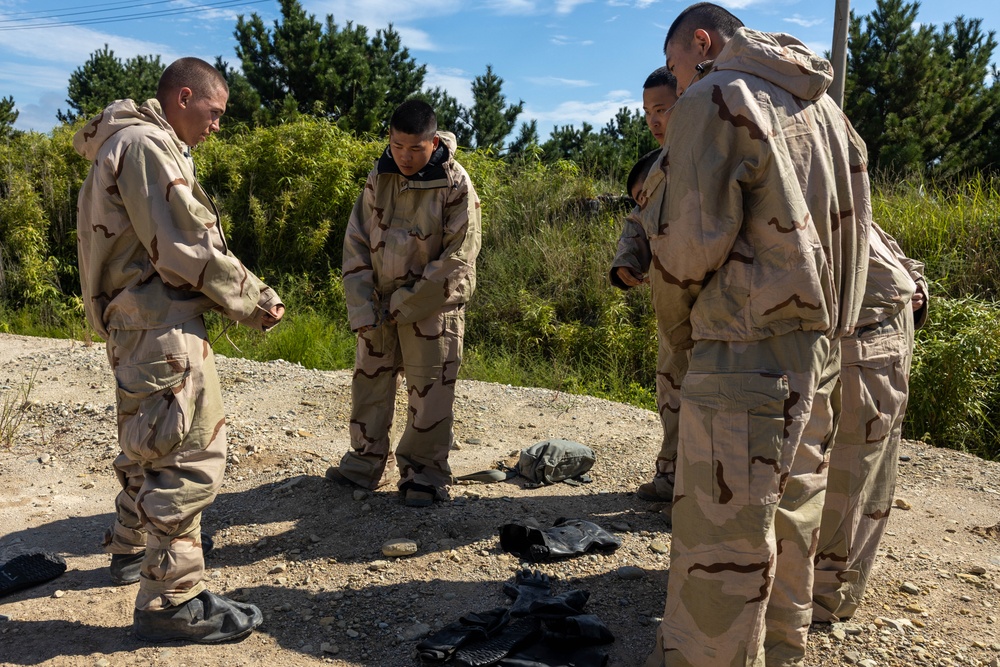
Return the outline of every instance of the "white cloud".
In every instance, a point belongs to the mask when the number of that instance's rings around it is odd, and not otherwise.
[[[550,39],[551,43],[557,46],[569,46],[573,45],[580,46],[590,46],[594,44],[594,41],[589,39],[583,40],[578,40],[569,36],[560,34],[555,34]]]
[[[526,15],[535,13],[537,9],[535,0],[486,0],[483,4],[485,7],[501,15]]]
[[[540,110],[536,108],[526,108],[523,115],[526,118],[534,118],[542,124],[573,125],[580,127],[583,122],[587,122],[599,129],[614,117],[620,108],[625,107],[636,109],[641,108],[641,101],[634,99],[632,91],[622,90],[608,92],[604,99],[593,101],[570,100],[562,102],[554,108],[547,110]]]
[[[767,5],[771,4],[771,0],[719,0],[718,4],[730,10],[741,10],[760,5]]]
[[[462,0],[422,0],[415,2],[408,0],[304,0],[302,4],[307,13],[315,14],[320,21],[324,23],[326,15],[332,14],[337,25],[344,25],[348,20],[367,27],[372,31],[386,27],[390,22],[394,25],[410,20],[441,16],[458,12],[463,8]]]
[[[70,73],[64,68],[46,65],[19,64],[15,66],[0,67],[0,87],[8,88],[13,87],[40,89],[51,89],[66,88]]]
[[[811,28],[825,23],[825,19],[813,18],[806,18],[796,14],[791,17],[784,18],[783,21],[797,25],[806,28]]]
[[[534,84],[542,86],[557,86],[578,88],[585,87],[589,87],[597,85],[593,82],[585,80],[560,78],[562,77],[546,76],[548,77],[527,77],[526,80]]]
[[[441,50],[428,33],[422,30],[405,26],[392,26],[399,34],[403,46],[413,51],[430,51],[432,52]]]
[[[645,9],[652,5],[657,3],[660,0],[607,0],[607,5],[614,7],[633,7],[637,9]]]
[[[106,43],[119,58],[125,59],[140,55],[161,55],[163,62],[170,62],[176,58],[174,47],[152,42],[112,34],[90,29],[85,27],[68,26],[48,28],[0,32],[0,58],[4,51],[38,60],[71,64],[75,67],[83,64],[93,52],[101,49]],[[0,14],[0,20],[6,19],[4,15]]]
[[[561,14],[567,14],[572,13],[577,6],[591,2],[593,0],[556,0],[555,7],[556,13]]]
[[[19,114],[14,127],[21,130],[32,130],[40,132],[47,132],[57,125],[56,113],[59,108],[68,109],[69,105],[64,101],[67,95],[65,88],[61,93],[53,92],[45,92],[36,103],[23,104],[15,97],[15,106]]]
[[[427,89],[439,87],[458,100],[460,104],[467,107],[472,105],[473,99],[471,91],[472,77],[466,72],[457,68],[439,68],[428,64],[423,86]]]

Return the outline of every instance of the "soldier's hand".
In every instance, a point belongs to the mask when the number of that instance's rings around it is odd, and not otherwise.
[[[628,287],[634,287],[648,281],[648,278],[635,274],[630,268],[622,266],[617,268],[616,273],[620,281]]]
[[[915,292],[911,300],[911,305],[913,312],[918,312],[924,305],[926,300],[926,296],[922,287],[919,283]]]
[[[273,307],[263,317],[263,324],[265,328],[270,328],[276,325],[282,318],[285,312],[285,308],[284,305],[278,304]]]

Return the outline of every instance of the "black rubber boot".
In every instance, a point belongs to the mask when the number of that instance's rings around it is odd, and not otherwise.
[[[515,618],[498,633],[486,640],[469,644],[460,648],[456,652],[452,662],[457,667],[483,667],[496,664],[515,651],[535,641],[541,634],[541,625],[539,620],[531,617]]]
[[[468,644],[483,641],[495,635],[509,623],[509,611],[505,608],[497,608],[489,611],[465,614],[459,620],[448,625],[417,644],[418,656],[423,664],[439,664],[450,660],[459,648]]]
[[[3,564],[0,568],[0,597],[53,579],[63,574],[67,568],[65,560],[57,554],[45,553],[30,553],[20,555]]]
[[[116,585],[130,585],[138,582],[140,578],[141,565],[145,555],[144,550],[134,554],[113,554],[109,570],[112,582]],[[203,555],[207,557],[214,547],[213,540],[205,533],[201,533],[201,539]]]
[[[247,636],[264,621],[261,611],[254,605],[237,602],[204,590],[183,604],[160,610],[134,610],[133,631],[137,638],[143,641],[155,643],[174,641],[187,641],[206,644],[212,644],[238,640]]]

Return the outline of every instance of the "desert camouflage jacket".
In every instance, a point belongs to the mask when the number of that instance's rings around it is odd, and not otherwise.
[[[466,171],[454,158],[456,139],[451,132],[439,132],[439,145],[425,169],[409,178],[400,173],[387,147],[370,173],[350,217],[345,235],[343,253],[343,278],[351,330],[377,325],[390,317],[399,323],[414,323],[447,307],[466,303],[475,289],[475,263],[481,244],[480,200]]]
[[[915,326],[919,328],[926,319],[927,310],[928,286],[923,273],[924,265],[919,261],[906,257],[896,240],[885,232],[877,224],[873,223],[870,239],[869,260],[866,290],[857,324],[858,328],[881,322],[895,315],[904,307],[910,307],[910,302],[918,287],[924,292],[925,300],[920,310],[914,313]]]
[[[832,80],[832,67],[790,36],[740,29],[701,79],[688,87],[675,107],[660,160],[652,167],[640,196],[639,223],[647,216],[657,226],[650,240],[652,259],[650,278],[656,313],[672,347],[690,347],[696,339],[740,341],[759,340],[797,330],[818,331],[835,338],[852,330],[858,318],[866,278],[871,211],[866,147],[837,105],[825,93]]]
[[[613,286],[622,289],[629,288],[620,279],[617,274],[617,268],[626,267],[639,276],[645,275],[649,269],[651,258],[649,241],[645,230],[640,222],[639,212],[635,211],[633,215],[626,218],[618,242],[616,255],[612,263],[610,273],[610,279]]]
[[[151,98],[138,108],[132,100],[117,100],[77,132],[73,140],[75,150],[93,164],[78,196],[78,247],[82,296],[88,321],[105,338],[109,329],[134,330],[160,328],[180,324],[214,308],[235,320],[262,330],[262,316],[281,301],[228,250],[215,205],[197,181],[189,152],[164,118],[159,102]]]

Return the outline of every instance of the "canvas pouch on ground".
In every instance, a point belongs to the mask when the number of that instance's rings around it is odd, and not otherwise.
[[[585,475],[595,463],[595,455],[592,449],[577,442],[560,439],[549,439],[537,443],[521,451],[516,469],[518,473],[535,485],[552,484],[558,482],[578,483],[592,481]]]

